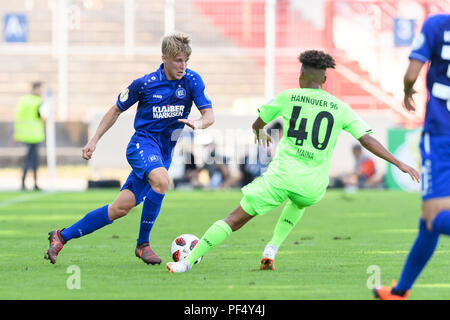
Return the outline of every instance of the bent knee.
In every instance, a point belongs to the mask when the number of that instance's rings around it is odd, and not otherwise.
[[[151,178],[151,180],[149,177],[149,183],[152,189],[156,192],[160,194],[164,194],[166,193],[168,189],[170,184],[170,180],[168,175],[162,175],[160,176]]]
[[[443,210],[450,208],[450,199],[448,198],[444,198],[440,199],[433,199],[425,201],[422,204],[422,213],[421,217],[426,223],[427,228],[429,231],[433,231],[433,225],[435,217]]]
[[[114,203],[109,206],[109,211],[108,213],[110,220],[114,220],[125,216],[131,211],[132,207],[121,205],[119,205]]]

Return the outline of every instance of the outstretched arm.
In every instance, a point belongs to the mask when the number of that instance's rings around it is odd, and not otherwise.
[[[92,155],[96,148],[96,145],[100,139],[109,128],[115,123],[122,111],[114,104],[107,112],[103,117],[94,135],[91,139],[82,150],[82,157],[87,160],[91,159]]]
[[[255,143],[260,144],[261,142],[261,145],[269,147],[269,143],[273,142],[272,141],[271,137],[266,133],[264,129],[263,129],[266,124],[259,116],[254,122],[252,126],[253,131],[255,135]]]
[[[192,128],[193,130],[200,129],[205,129],[212,125],[213,124],[215,120],[214,115],[212,108],[208,108],[200,110],[201,116],[201,118],[197,120],[181,119],[178,120],[178,122],[181,122]]]
[[[378,140],[367,134],[359,139],[360,144],[365,148],[375,155],[393,164],[403,172],[408,173],[411,177],[413,181],[420,182],[420,174],[413,168],[407,165],[399,160],[382,145]]]
[[[419,75],[420,71],[424,64],[423,62],[414,59],[410,59],[410,63],[404,76],[404,104],[405,108],[409,111],[415,111],[415,104],[412,96],[416,93],[413,87]]]

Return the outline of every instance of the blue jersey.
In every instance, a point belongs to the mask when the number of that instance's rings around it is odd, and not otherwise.
[[[450,14],[438,14],[428,17],[425,21],[420,34],[415,41],[414,46],[409,58],[424,62],[431,61],[427,75],[427,85],[428,97],[424,127],[424,131],[434,135],[450,135]]]
[[[164,65],[162,63],[158,70],[135,80],[123,91],[119,95],[116,104],[120,110],[125,111],[137,102],[138,104],[134,122],[134,126],[136,133],[142,136],[146,136],[151,139],[160,146],[163,155],[169,156],[176,143],[179,133],[185,125],[177,120],[188,118],[193,102],[199,110],[212,107],[211,101],[207,95],[204,83],[199,74],[192,70],[186,68],[185,75],[179,80],[167,80],[163,71]]]

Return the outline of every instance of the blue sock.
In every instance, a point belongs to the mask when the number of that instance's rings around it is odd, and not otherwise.
[[[71,226],[62,230],[61,235],[66,242],[74,238],[78,238],[87,234],[91,233],[96,230],[108,224],[113,222],[109,220],[108,213],[108,208],[109,204],[104,206],[96,209],[88,213],[81,219],[75,223]]]
[[[404,266],[398,283],[392,291],[403,293],[410,289],[434,252],[438,242],[439,237],[439,233],[434,231],[431,232],[427,229],[425,220],[421,219],[419,226],[419,231],[415,241],[410,251]]]
[[[156,192],[152,189],[150,189],[145,198],[143,205],[140,226],[139,236],[137,240],[137,245],[144,243],[149,242],[150,233],[156,219],[159,214],[162,202],[165,195],[164,194],[160,194]]]
[[[432,225],[433,231],[441,234],[450,235],[450,210],[442,210],[434,217]]]

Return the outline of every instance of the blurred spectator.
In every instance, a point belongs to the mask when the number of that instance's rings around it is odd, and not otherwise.
[[[354,170],[352,173],[333,179],[330,184],[334,188],[343,187],[350,191],[356,190],[362,188],[368,188],[381,187],[383,178],[376,175],[376,170],[375,163],[372,159],[367,156],[363,154],[363,150],[359,144],[352,146],[353,156],[355,160],[355,165]]]
[[[25,144],[27,150],[23,166],[22,181],[22,190],[26,190],[25,182],[26,176],[29,169],[33,169],[34,185],[34,190],[39,190],[37,182],[37,171],[39,163],[38,145],[45,139],[44,122],[41,117],[39,109],[42,103],[41,95],[42,93],[42,82],[33,82],[31,86],[31,92],[21,97],[18,102],[15,117],[14,136],[14,140]]]
[[[277,145],[283,135],[283,128],[281,122],[276,121],[272,125],[268,127],[267,132],[272,138],[272,142],[268,148],[264,146],[258,145],[253,145],[256,151],[254,156],[251,154],[246,154],[243,163],[239,167],[241,175],[240,184],[241,188],[242,187],[251,182],[256,178],[263,174],[267,169],[268,165],[275,155]]]
[[[209,159],[205,163],[201,171],[208,173],[209,178],[208,182],[207,187],[213,189],[224,188],[228,188],[233,187],[236,183],[236,181],[231,174],[227,163],[228,159],[224,156],[217,153],[215,143],[211,143],[207,145],[207,150]]]
[[[195,158],[192,152],[183,153],[185,157],[184,162],[184,175],[180,178],[174,179],[174,188],[178,188],[183,185],[188,185],[193,188],[201,188],[202,186],[199,180],[199,174],[200,170],[197,166],[195,162]]]
[[[240,174],[241,174],[240,181],[240,187],[242,187],[246,185],[251,182],[261,174],[260,171],[260,167],[256,164],[252,164],[249,159],[249,155],[247,154],[244,159],[243,164],[242,162],[239,166]]]
[[[255,154],[247,154],[245,155],[243,163],[239,165],[240,175],[241,173],[240,183],[240,187],[242,187],[253,181],[254,179],[258,177],[264,173],[271,159],[269,150],[266,148],[261,146],[255,145],[254,147],[256,151]]]
[[[283,136],[283,127],[281,122],[277,121],[275,121],[268,129],[268,133],[271,137],[272,138],[272,142],[269,146],[269,154],[271,158],[272,159],[275,155],[276,150],[278,143],[281,139]]]

